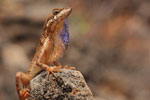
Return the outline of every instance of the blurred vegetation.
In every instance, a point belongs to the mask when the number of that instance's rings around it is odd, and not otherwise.
[[[18,71],[26,71],[28,67],[35,52],[42,30],[43,24],[49,13],[53,8],[68,7],[73,8],[73,12],[69,18],[70,45],[64,57],[59,60],[64,65],[75,66],[84,74],[85,78],[93,93],[96,100],[100,100],[102,98],[105,100],[150,100],[150,43],[150,0],[73,0],[27,0],[0,0],[0,69],[0,100],[18,100],[17,94],[15,88],[15,73]]]

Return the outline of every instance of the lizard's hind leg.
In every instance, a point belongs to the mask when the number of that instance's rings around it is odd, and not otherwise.
[[[29,76],[25,74],[22,72],[17,72],[16,75],[16,89],[18,93],[18,95],[20,99],[21,100],[25,100],[29,94],[29,89],[27,88],[23,89],[23,85],[24,86],[28,87],[29,85],[30,80]]]

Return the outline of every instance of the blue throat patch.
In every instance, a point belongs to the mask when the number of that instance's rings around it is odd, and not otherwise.
[[[66,19],[62,30],[60,34],[63,41],[64,41],[66,49],[68,47],[69,43],[69,33],[68,26],[67,19]]]

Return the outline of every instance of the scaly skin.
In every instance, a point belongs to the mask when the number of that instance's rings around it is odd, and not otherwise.
[[[66,20],[68,16],[69,16],[71,12],[71,8],[55,8],[57,9],[53,9],[46,21],[44,25],[44,30],[40,40],[40,42],[37,49],[34,57],[33,57],[31,65],[30,65],[26,74],[22,72],[17,72],[16,75],[16,87],[20,100],[24,100],[28,97],[29,93],[29,84],[31,79],[35,77],[38,73],[42,71],[43,69],[48,71],[48,76],[51,72],[54,76],[55,75],[54,72],[60,72],[59,68],[75,69],[73,67],[61,66],[60,65],[57,61],[62,55],[63,57],[64,52],[67,48],[69,39],[68,37],[69,33],[68,32],[68,28]],[[52,63],[54,63],[55,66],[47,66],[51,64]],[[23,88],[24,85],[27,88]]]

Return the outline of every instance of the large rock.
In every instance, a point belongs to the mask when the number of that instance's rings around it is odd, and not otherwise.
[[[93,100],[93,97],[91,92],[84,79],[82,75],[79,71],[67,69],[59,69],[63,71],[61,72],[57,72],[56,71],[55,76],[51,74],[47,77],[47,72],[42,72],[34,78],[31,80],[30,85],[31,90],[30,91],[30,97],[26,100]]]

